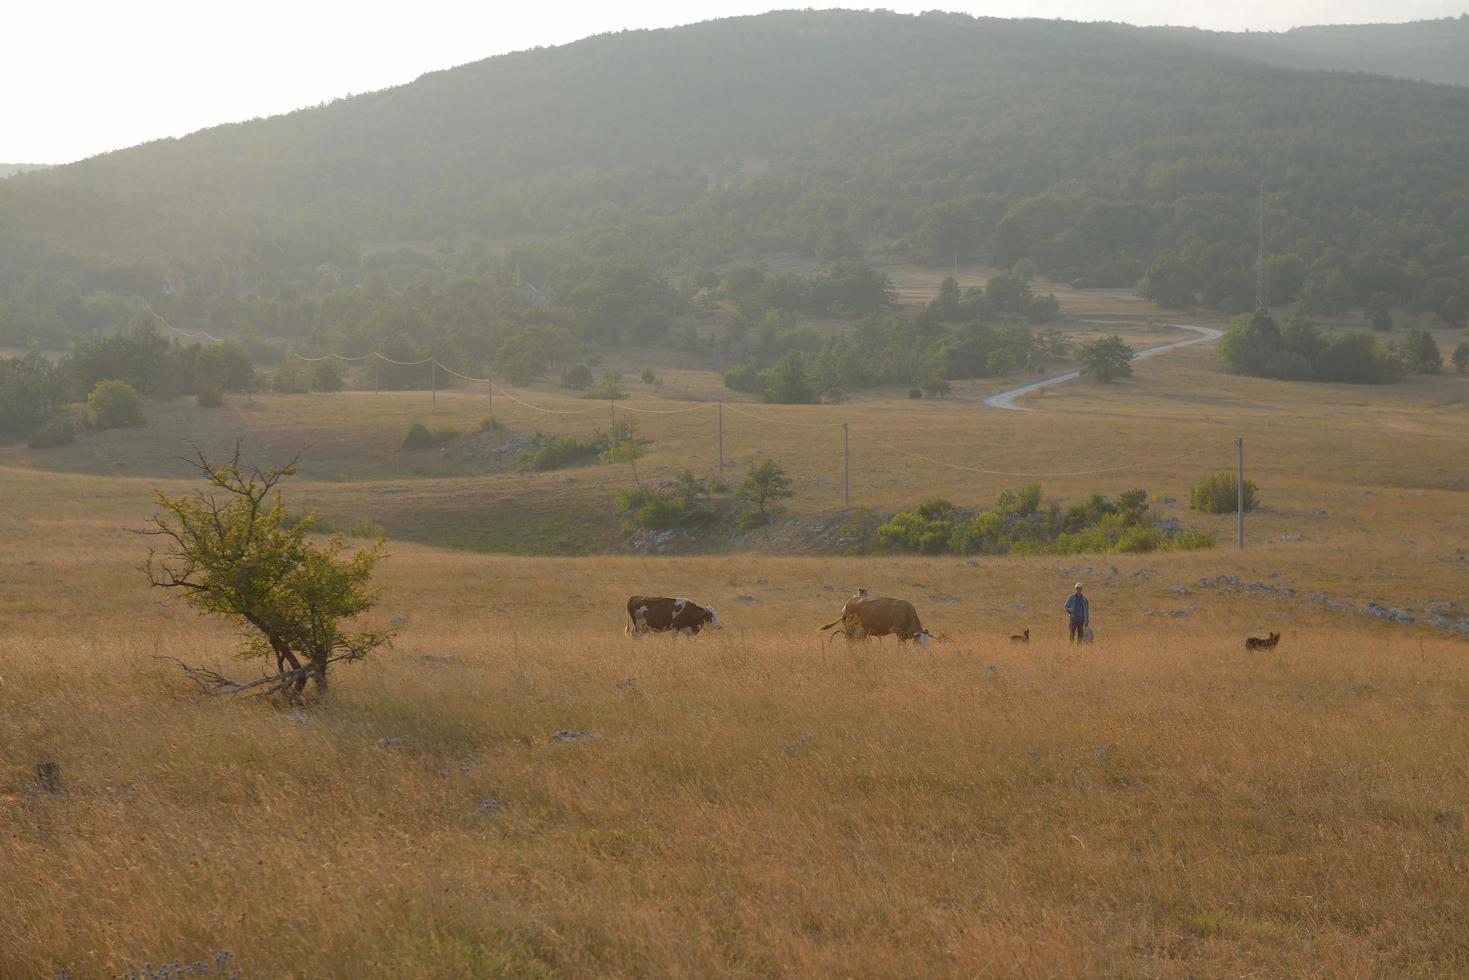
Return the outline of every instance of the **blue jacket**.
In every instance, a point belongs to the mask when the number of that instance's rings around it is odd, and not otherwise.
[[[1074,593],[1066,600],[1065,609],[1073,622],[1089,623],[1089,604],[1087,598],[1081,594]]]

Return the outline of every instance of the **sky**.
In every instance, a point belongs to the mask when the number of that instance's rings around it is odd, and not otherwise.
[[[374,0],[253,0],[249,4],[206,0],[25,0],[7,5],[0,42],[0,163],[61,163],[158,138],[180,136],[207,126],[275,114],[406,82],[427,72],[529,47],[558,45],[605,31],[672,26],[720,17],[759,13],[780,5],[776,0],[645,0],[522,3],[425,0],[387,5]],[[924,0],[915,4],[889,1],[881,6],[901,12],[944,9],[998,17],[1034,17],[1195,26],[1223,30],[1282,30],[1306,24],[1396,22],[1459,15],[1466,0],[1163,0]],[[804,0],[784,6],[818,5]]]

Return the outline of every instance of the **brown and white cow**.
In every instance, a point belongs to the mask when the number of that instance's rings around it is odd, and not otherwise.
[[[631,596],[626,603],[630,624],[624,629],[628,636],[638,637],[647,632],[695,635],[704,629],[718,630],[723,627],[713,607],[703,607],[685,598]]]
[[[922,646],[934,638],[922,625],[912,603],[904,599],[867,595],[865,588],[849,599],[844,606],[841,618],[820,628],[822,632],[839,627],[849,640],[896,635],[900,643],[912,640]]]

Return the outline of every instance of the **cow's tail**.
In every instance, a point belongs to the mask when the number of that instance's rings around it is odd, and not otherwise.
[[[844,622],[845,617],[819,628],[818,632],[824,632],[832,629],[840,625]]]

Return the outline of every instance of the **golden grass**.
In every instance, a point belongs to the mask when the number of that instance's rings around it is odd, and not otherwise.
[[[740,553],[684,558],[539,559],[447,552],[407,542],[480,529],[504,542],[527,514],[615,544],[607,502],[629,477],[604,466],[533,476],[475,475],[434,456],[406,460],[396,447],[410,421],[474,423],[488,402],[472,390],[443,393],[435,416],[422,393],[263,396],[211,413],[183,401],[151,408],[147,428],[100,434],[53,453],[0,449],[0,977],[101,976],[228,948],[246,976],[1242,976],[1462,976],[1469,972],[1469,904],[1465,903],[1469,682],[1463,641],[1442,630],[1393,626],[1304,600],[1309,594],[1409,608],[1466,596],[1465,379],[1443,376],[1380,389],[1277,383],[1218,375],[1205,348],[1145,361],[1125,385],[1067,385],[1031,399],[1032,414],[982,410],[978,384],[946,403],[914,403],[888,392],[831,407],[740,406],[771,420],[851,423],[853,502],[887,509],[937,495],[976,504],[1031,478],[951,469],[942,463],[1019,473],[1104,470],[1042,479],[1048,498],[1146,486],[1170,514],[1231,539],[1233,521],[1186,512],[1187,486],[1231,465],[1239,433],[1268,511],[1251,517],[1249,550],[1027,559],[856,559]],[[154,485],[183,488],[187,443],[225,449],[240,432],[253,458],[276,459],[313,445],[291,499],[336,518],[375,517],[393,538],[378,618],[408,617],[396,651],[339,673],[331,698],[303,713],[197,696],[160,654],[243,674],[229,632],[144,586],[140,526]],[[841,503],[837,433],[727,417],[726,455],[738,465],[776,457],[798,478],[790,522],[829,516]],[[914,599],[927,625],[951,639],[926,650],[820,644],[814,631],[857,585]],[[687,594],[716,604],[729,629],[694,640],[624,639],[622,602],[630,592]],[[654,478],[714,470],[712,415],[636,416],[654,442],[642,468]],[[1090,585],[1099,643],[1077,653],[1062,643],[1057,606],[1078,576]],[[601,412],[555,420],[495,401],[511,431],[587,431],[607,424]],[[42,759],[60,763],[64,793],[40,791],[30,773]],[[1275,628],[1285,635],[1276,653],[1246,654],[1242,636]],[[1298,593],[1198,588],[1218,574]],[[713,385],[711,374],[668,370],[668,388]],[[554,744],[560,729],[598,731],[598,739]],[[1023,648],[1004,639],[1028,625],[1037,639]],[[639,392],[640,407],[681,407]]]
[[[1148,619],[1167,582],[1190,579],[1207,563],[1194,555],[1123,561],[1116,585],[1095,584],[1100,643],[1079,653],[1064,646],[1053,611],[1069,579],[1052,560],[851,560],[754,557],[586,560],[479,558],[399,545],[385,568],[383,610],[410,618],[396,652],[341,672],[331,699],[302,714],[196,696],[157,654],[229,666],[230,635],[149,591],[130,569],[140,543],[93,518],[26,519],[25,551],[6,547],[0,697],[0,976],[92,976],[229,949],[247,976],[1035,975],[1460,974],[1469,969],[1469,908],[1463,901],[1469,687],[1462,644],[1339,619],[1274,597],[1262,603],[1195,592],[1189,620]],[[856,583],[916,597],[929,625],[952,639],[923,651],[883,644],[822,646],[814,631]],[[729,629],[692,640],[623,638],[621,601],[629,591],[690,591],[717,602]],[[1247,655],[1240,643],[1242,616],[1286,629],[1279,652]],[[58,760],[66,790],[55,797],[31,785],[30,766]],[[599,738],[557,745],[560,729],[598,731]],[[1026,624],[1036,631],[1028,648],[1003,639]],[[1127,574],[1145,566],[1164,571],[1147,582]]]

